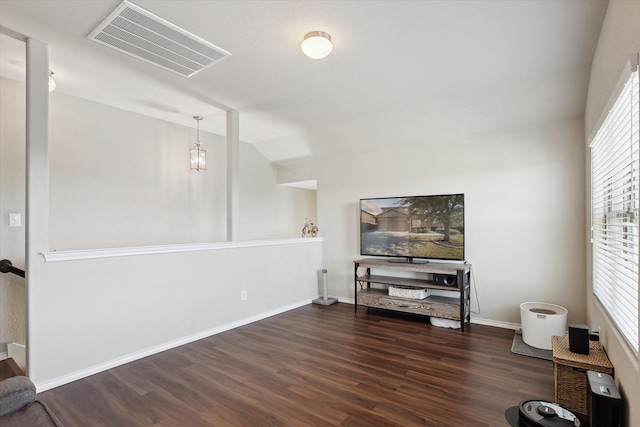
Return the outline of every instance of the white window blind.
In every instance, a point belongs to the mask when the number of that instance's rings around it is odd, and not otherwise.
[[[638,68],[636,62],[630,74],[625,75],[624,85],[593,139],[591,143],[592,233],[593,257],[593,288],[596,296],[620,331],[635,351],[638,351],[639,342],[638,319],[638,291],[639,229],[638,222],[640,191],[639,135],[640,97],[638,83]]]

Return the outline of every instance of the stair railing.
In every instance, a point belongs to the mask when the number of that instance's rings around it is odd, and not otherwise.
[[[0,261],[0,273],[12,273],[21,277],[25,277],[25,271],[16,267],[15,268],[12,264],[10,260],[5,259]]]

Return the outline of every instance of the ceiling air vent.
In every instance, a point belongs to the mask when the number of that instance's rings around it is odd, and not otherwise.
[[[231,54],[216,46],[153,14],[125,0],[87,37],[92,40],[149,63],[184,76],[189,77]]]

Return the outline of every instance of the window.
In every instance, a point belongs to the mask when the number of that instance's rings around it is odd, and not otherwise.
[[[591,142],[591,205],[593,264],[593,285],[594,293],[620,331],[634,350],[638,351],[639,342],[638,319],[638,289],[639,231],[638,220],[640,196],[639,129],[639,111],[640,97],[638,85],[638,68],[636,59],[634,66],[629,68],[622,78],[622,87]]]

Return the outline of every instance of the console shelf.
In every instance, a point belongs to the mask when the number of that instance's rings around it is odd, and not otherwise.
[[[363,259],[354,261],[354,283],[355,311],[361,305],[370,308],[378,308],[424,315],[460,321],[460,329],[464,333],[466,323],[470,322],[470,275],[471,265],[467,263],[453,263],[431,262],[421,264],[395,262],[383,259]],[[395,286],[414,289],[426,289],[453,292],[457,297],[430,295],[422,299],[405,298],[396,296],[389,296],[388,291],[388,286]],[[451,286],[436,284],[434,280],[434,275],[456,276],[455,285]],[[416,277],[399,277],[401,272],[412,272]],[[365,269],[364,275],[358,269]],[[372,269],[376,272],[381,274],[372,274]],[[398,271],[398,275],[393,274]]]

